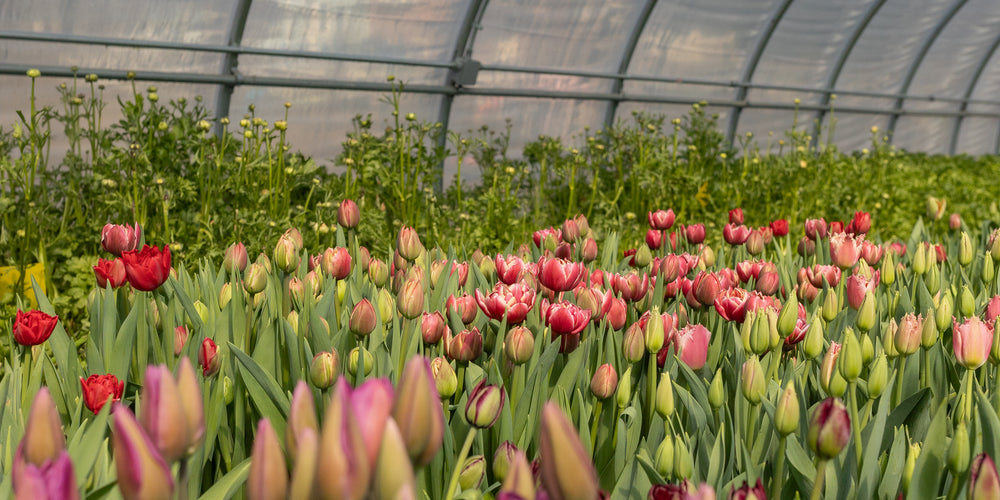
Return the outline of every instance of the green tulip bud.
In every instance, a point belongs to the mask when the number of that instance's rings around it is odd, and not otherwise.
[[[862,335],[860,339],[862,356],[863,365],[868,366],[874,358],[875,354],[874,345],[871,339],[868,335]]]
[[[760,313],[755,316],[752,331],[750,337],[750,352],[757,355],[763,355],[770,347],[771,337],[768,320],[765,314]]]
[[[921,450],[920,443],[911,443],[909,446],[903,470],[902,485],[903,496],[908,495],[909,488],[916,462]]]
[[[649,265],[652,259],[652,255],[649,248],[646,244],[642,244],[637,250],[634,256],[636,266],[639,268],[643,268]]]
[[[334,349],[333,351],[323,351],[315,355],[310,365],[310,378],[314,386],[320,389],[326,389],[332,386],[336,380],[339,372],[339,357]]]
[[[615,395],[616,399],[616,403],[619,409],[626,409],[630,404],[632,396],[631,389],[632,382],[631,375],[631,365],[625,371],[620,380]]]
[[[882,283],[888,286],[893,284],[896,276],[895,273],[896,271],[894,259],[894,252],[887,251],[882,259],[880,275]]]
[[[453,396],[457,390],[458,381],[456,373],[446,358],[438,356],[431,361],[431,370],[437,391],[442,399],[447,399]]]
[[[848,383],[856,381],[862,371],[863,365],[863,360],[860,343],[853,329],[847,327],[840,352],[837,358],[837,363],[838,371]]]
[[[726,396],[723,377],[721,370],[718,368],[710,384],[708,392],[708,397],[710,404],[714,410],[717,410],[724,404]]]
[[[1000,331],[996,330],[1000,327],[1000,316],[994,323],[994,334],[989,357],[990,361],[995,365],[1000,364]],[[1000,393],[1000,391],[993,391],[996,393]]]
[[[227,406],[232,404],[234,397],[234,393],[233,382],[231,378],[227,376],[223,376],[223,398]]]
[[[850,417],[847,409],[843,402],[837,398],[831,397],[824,400],[815,407],[811,413],[807,437],[807,441],[811,450],[821,458],[826,459],[835,458],[849,442],[851,431]]]
[[[935,312],[935,321],[938,331],[943,332],[947,330],[951,325],[953,320],[953,300],[950,293],[947,292],[943,294]]]
[[[681,478],[690,478],[693,472],[693,462],[691,454],[687,445],[683,438],[679,438],[675,440],[674,449],[674,477]]]
[[[669,372],[665,372],[661,374],[659,383],[656,391],[655,410],[659,416],[666,420],[671,416],[674,410],[674,401],[671,377]]]
[[[768,345],[771,350],[778,348],[782,342],[782,338],[778,331],[777,325],[778,319],[778,312],[771,308],[766,308],[764,312],[764,318],[766,321],[768,336]]]
[[[663,320],[659,308],[654,306],[650,311],[650,316],[646,324],[644,335],[645,346],[647,351],[654,354],[658,352],[662,347],[665,341]]]
[[[888,381],[888,361],[885,353],[881,353],[875,362],[869,374],[867,383],[868,395],[872,399],[877,398],[881,395],[885,388]]]
[[[783,306],[777,321],[777,330],[782,338],[787,337],[792,334],[796,325],[798,318],[798,305],[797,294],[791,293]]]
[[[899,356],[899,353],[895,345],[895,340],[898,330],[898,325],[894,318],[891,318],[887,328],[885,328],[883,333],[882,344],[885,354],[889,359],[893,359]]]
[[[839,398],[843,397],[848,388],[848,383],[840,373],[839,370],[834,370],[828,385],[828,395]]]
[[[927,245],[922,243],[918,243],[914,252],[911,264],[911,266],[915,274],[922,275],[927,272],[929,264],[928,263]]]
[[[970,317],[974,315],[975,311],[975,298],[968,285],[964,285],[959,296],[959,309],[962,315],[966,317]]]
[[[744,363],[742,368],[741,387],[743,396],[753,405],[759,404],[766,392],[767,384],[766,378],[758,358],[755,354]]]
[[[935,295],[941,288],[940,268],[935,261],[929,264],[928,271],[924,280],[926,287],[931,295]],[[935,259],[934,255],[927,258],[931,260]],[[929,251],[933,253],[933,250]]]
[[[643,359],[645,352],[645,336],[637,321],[628,327],[623,337],[623,358],[630,363],[635,363]],[[655,316],[660,317],[660,315]]]
[[[867,291],[858,312],[856,320],[856,326],[863,332],[868,332],[874,325],[877,319],[876,304],[877,301],[872,291]]]
[[[381,321],[383,325],[389,325],[395,316],[395,300],[391,294],[387,289],[383,288],[378,291],[377,301],[378,309]]]
[[[228,305],[232,298],[232,288],[230,283],[226,281],[222,286],[219,292],[218,299],[219,306],[220,310],[224,310],[227,305]]]
[[[268,273],[264,265],[255,262],[247,268],[243,284],[246,291],[252,295],[262,292],[266,288],[268,279]]]
[[[374,366],[375,361],[372,353],[360,346],[351,350],[349,354],[348,365],[348,371],[352,376],[356,376],[358,372],[361,355],[362,351],[364,354],[363,362],[364,364],[364,375],[368,376],[371,372]]]
[[[936,343],[939,337],[936,322],[936,318],[933,322],[931,319],[934,315],[934,311],[932,308],[928,308],[922,327],[921,334],[921,346],[928,349]]]
[[[972,260],[974,255],[971,240],[967,232],[962,231],[959,247],[959,255],[958,259],[961,266],[967,266]]]
[[[995,268],[994,261],[988,253],[984,258],[984,262],[981,274],[981,278],[984,284],[987,284],[991,283],[995,276]]]
[[[505,441],[497,447],[493,457],[492,468],[493,474],[497,481],[503,482],[507,476],[507,474],[511,467],[518,450],[514,444],[510,441]]]
[[[834,289],[830,288],[825,294],[822,309],[822,315],[824,320],[828,322],[832,321],[836,317],[840,310],[840,305],[839,300]]]
[[[748,311],[745,316],[744,321],[740,328],[740,339],[745,353],[749,354],[753,352],[751,338],[753,336],[755,328],[757,313],[756,311]]]
[[[786,385],[784,391],[780,394],[775,411],[774,418],[774,427],[781,436],[786,436],[796,431],[799,421],[799,403],[793,382],[789,381]]]
[[[947,459],[948,467],[952,474],[956,477],[962,474],[968,469],[971,458],[969,436],[964,422],[960,422],[956,428],[954,435],[950,444]]]
[[[478,489],[484,479],[486,470],[486,463],[483,455],[477,455],[466,458],[459,477],[459,484],[462,490]]]
[[[815,316],[806,333],[803,344],[803,351],[805,356],[809,359],[814,359],[821,354],[824,346],[825,335],[823,329],[823,324],[819,316]]]
[[[668,432],[664,437],[657,449],[656,453],[655,464],[658,473],[665,478],[669,478],[673,475],[674,461],[674,457],[675,451],[673,435]]]

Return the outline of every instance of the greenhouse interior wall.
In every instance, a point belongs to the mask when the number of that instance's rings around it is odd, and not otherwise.
[[[628,119],[634,110],[664,114],[670,119],[685,115],[693,103],[704,103],[730,140],[751,133],[759,143],[794,126],[825,141],[831,117],[837,119],[833,143],[843,150],[858,150],[871,144],[873,127],[897,148],[941,154],[996,154],[1000,145],[1000,54],[1000,4],[992,0],[491,0],[178,0],[167,2],[107,0],[0,1],[0,123],[8,128],[28,103],[31,81],[24,73],[34,67],[42,72],[37,89],[40,105],[58,104],[57,86],[80,74],[97,73],[107,103],[131,93],[130,71],[140,89],[154,84],[163,99],[199,96],[213,115],[239,121],[253,103],[256,115],[270,121],[282,118],[290,101],[288,137],[295,148],[331,167],[355,115],[371,113],[377,124],[388,120],[391,108],[383,102],[395,83],[405,83],[401,111],[460,133],[486,126],[501,131],[511,121],[510,148],[515,152],[542,133],[567,139]],[[116,120],[114,105],[108,107],[107,120]]]

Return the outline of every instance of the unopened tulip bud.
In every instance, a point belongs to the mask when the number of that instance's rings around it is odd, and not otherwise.
[[[410,319],[414,319],[420,316],[424,310],[424,293],[422,284],[420,279],[410,279],[405,282],[397,298],[397,311],[404,317]]]
[[[803,354],[809,359],[814,359],[821,354],[824,346],[824,333],[821,319],[817,314],[813,319],[806,333],[803,344]]]
[[[350,401],[350,387],[346,379],[342,378],[334,385],[332,396],[325,411],[319,443],[313,495],[323,498],[337,498],[360,500],[368,493],[372,472],[360,423]],[[384,434],[383,444],[387,439]]]
[[[628,366],[621,377],[615,394],[617,407],[621,410],[627,408],[631,402],[632,396],[631,389],[632,385],[631,372],[631,366]]]
[[[995,365],[1000,364],[1000,329],[1000,316],[998,316],[993,325],[994,334],[990,349],[989,360]]]
[[[199,361],[205,378],[210,377],[218,373],[221,366],[221,359],[219,355],[218,348],[214,341],[209,338],[205,338],[199,350]]]
[[[308,429],[318,433],[319,427],[312,393],[305,381],[300,380],[295,387],[290,405],[289,413],[285,435],[285,441],[290,456],[294,458],[298,455],[299,442],[303,433]]]
[[[339,358],[335,350],[333,351],[323,351],[315,355],[310,365],[310,378],[314,386],[322,390],[326,389],[332,386],[338,377],[339,371]]]
[[[599,366],[593,375],[590,386],[592,394],[599,399],[608,399],[614,395],[618,384],[618,376],[612,364],[606,363]]]
[[[576,428],[559,407],[554,402],[548,402],[543,406],[539,444],[540,452],[540,469],[541,483],[551,498],[566,500],[595,500],[599,494],[599,484],[596,471],[589,454],[585,450],[579,438]]]
[[[447,360],[443,357],[436,357],[431,362],[431,369],[436,388],[441,398],[447,399],[454,395],[457,389],[458,382],[456,373]]]
[[[911,443],[908,448],[903,470],[901,488],[904,496],[908,494],[909,488],[916,463],[920,453],[921,448],[919,443]]]
[[[856,381],[862,370],[864,365],[863,361],[861,345],[853,329],[846,328],[843,341],[839,355],[837,358],[837,367],[842,377],[849,383]]]
[[[828,322],[832,321],[836,317],[840,310],[840,304],[836,292],[831,288],[826,291],[822,308],[822,315],[824,320]]]
[[[953,320],[953,300],[949,292],[945,292],[942,297],[935,311],[935,321],[938,331],[943,332],[950,326]]]
[[[319,431],[314,428],[305,428],[300,431],[296,448],[293,455],[291,445],[289,445],[289,453],[294,464],[287,496],[289,500],[304,500],[310,498],[316,478],[316,470],[319,457]]]
[[[584,240],[583,245],[581,251],[581,259],[586,263],[592,262],[597,259],[598,253],[598,246],[596,240],[588,237]]]
[[[937,342],[939,335],[937,327],[936,319],[934,319],[934,310],[929,307],[922,324],[921,337],[921,346],[928,350],[931,347]]]
[[[499,417],[503,408],[505,399],[505,391],[500,387],[492,385],[486,385],[486,380],[482,379],[473,389],[468,398],[465,409],[465,419],[472,425],[478,428],[487,428],[491,427],[495,424]]]
[[[416,231],[413,227],[402,226],[398,234],[396,249],[400,256],[409,261],[414,261],[424,250]]]
[[[820,459],[828,459],[835,458],[847,444],[850,438],[851,428],[849,413],[843,402],[837,398],[830,397],[822,401],[813,411],[810,418],[807,439],[810,448]]]
[[[187,417],[184,406],[181,402],[181,395],[175,379],[165,365],[155,366],[150,364],[146,369],[143,385],[144,389],[141,400],[139,419],[142,426],[167,463],[172,462],[186,455],[190,442]]]
[[[928,245],[921,244],[917,244],[912,260],[911,265],[914,272],[919,275],[922,275],[927,272],[929,265],[929,258],[927,254]]]
[[[967,232],[962,232],[959,248],[959,256],[958,258],[959,262],[962,266],[966,266],[971,263],[974,255],[971,239]]]
[[[485,476],[486,468],[486,463],[483,455],[477,455],[466,458],[459,476],[459,485],[463,491],[468,490],[478,489],[482,483]]]
[[[962,474],[968,469],[971,457],[969,436],[965,422],[960,422],[956,428],[949,447],[947,461],[948,467],[952,474],[957,477]]]
[[[650,311],[650,317],[646,324],[644,335],[644,342],[647,351],[651,353],[657,353],[663,346],[665,339],[663,319],[658,307],[654,306]]]
[[[115,402],[112,411],[112,439],[119,489],[126,500],[163,499],[171,498],[175,486],[169,466],[139,424],[130,409]]]
[[[710,246],[704,245],[699,252],[698,259],[699,266],[703,265],[709,268],[714,266],[716,261],[716,257],[714,252]]]
[[[452,359],[462,363],[468,363],[477,359],[483,353],[484,347],[482,334],[476,326],[471,329],[464,330],[448,340],[446,348],[446,354]]]
[[[244,271],[248,263],[248,255],[245,247],[242,242],[238,242],[231,245],[226,249],[223,262],[223,265],[227,273],[231,273],[235,271],[241,273]]]
[[[984,258],[984,262],[981,274],[981,278],[984,284],[990,284],[995,276],[995,268],[994,261],[988,253]],[[997,240],[1000,240],[998,237]]]
[[[251,462],[246,483],[246,493],[248,500],[280,500],[286,498],[288,483],[288,477],[284,455],[279,444],[277,436],[268,419],[260,419],[258,424],[251,457]]]
[[[795,294],[789,294],[789,298],[784,304],[778,317],[777,325],[777,329],[782,338],[787,337],[793,333],[798,319],[799,306],[797,298]]]
[[[268,279],[267,272],[263,265],[256,263],[249,265],[243,284],[247,292],[251,294],[256,294],[261,292],[266,288]]]
[[[974,500],[993,499],[1000,498],[1000,478],[995,464],[991,457],[985,453],[981,453],[974,458],[970,470],[970,474],[967,500]]]
[[[759,230],[755,229],[750,232],[745,244],[745,247],[748,253],[755,256],[763,252],[764,248],[764,239],[762,234]]]
[[[869,290],[865,295],[857,314],[856,325],[861,332],[868,332],[873,328],[877,319],[876,304],[877,300],[874,294]]]
[[[347,229],[352,229],[358,226],[360,219],[360,211],[358,205],[353,200],[345,199],[339,204],[337,216],[338,224]]]
[[[387,289],[383,288],[379,290],[377,298],[378,309],[381,321],[385,325],[389,325],[395,316],[395,301]]]
[[[357,303],[353,309],[349,319],[349,329],[355,336],[362,337],[369,335],[375,330],[377,321],[376,313],[374,307],[368,299],[364,298]]]
[[[535,488],[536,482],[531,467],[522,451],[516,450],[508,468],[507,473],[504,478],[498,496],[498,500],[508,498],[512,499],[535,500]]]
[[[274,251],[274,264],[280,269],[288,273],[292,273],[299,267],[300,257],[297,246],[293,240],[286,236],[282,236],[279,240]]]
[[[634,256],[635,267],[643,268],[649,265],[652,259],[652,255],[650,249],[647,245],[643,244],[636,250],[636,254]]]
[[[885,353],[881,353],[875,362],[869,374],[867,383],[868,395],[870,399],[878,398],[883,392],[888,381],[888,361]]]
[[[34,398],[30,409],[29,418],[25,420],[25,433],[17,449],[17,456],[14,468],[18,468],[18,458],[23,458],[24,462],[41,468],[46,462],[55,462],[66,447],[59,414],[48,388],[42,385],[38,390]]]
[[[658,473],[665,478],[669,478],[673,476],[674,462],[674,439],[672,433],[667,433],[656,450],[655,465]]]
[[[675,453],[674,458],[674,476],[678,478],[690,478],[693,472],[693,459],[688,446],[684,438],[680,437],[675,440],[674,449]]]
[[[716,372],[710,384],[708,392],[708,397],[710,405],[714,410],[718,410],[725,402],[726,395],[724,385],[723,375],[720,367]]]
[[[862,362],[864,366],[868,366],[874,358],[875,354],[874,345],[869,335],[862,335],[859,340],[860,340],[862,357]]]
[[[230,282],[225,282],[220,289],[218,297],[218,302],[220,310],[224,310],[231,300],[233,291]]]
[[[968,285],[964,285],[959,296],[959,310],[963,316],[968,317],[973,316],[975,312],[975,298]]]
[[[758,357],[755,355],[744,363],[742,368],[741,385],[742,394],[751,404],[756,405],[760,403],[766,391],[767,383],[765,379],[765,375],[759,361]]]
[[[398,423],[408,453],[416,467],[428,465],[442,445],[445,424],[439,393],[438,395],[429,363],[425,357],[415,356],[408,360],[397,387],[397,395],[392,412],[393,419]]]
[[[669,372],[663,372],[660,377],[656,392],[655,404],[654,408],[658,415],[666,421],[674,413],[674,407],[673,384]]]
[[[389,275],[389,270],[387,265],[382,261],[377,259],[373,259],[370,264],[368,270],[368,275],[373,284],[378,287],[384,287]]]
[[[298,278],[294,276],[287,281],[287,290],[288,296],[291,300],[292,304],[297,308],[300,309],[304,306],[306,293],[304,283]]]
[[[753,354],[762,355],[770,348],[771,342],[771,332],[767,316],[762,312],[755,316],[752,329],[749,340],[750,350]]]
[[[898,335],[899,328],[894,318],[891,318],[889,324],[883,331],[883,337],[881,341],[881,344],[884,350],[884,354],[891,360],[899,356],[900,354],[895,344],[895,340]],[[919,338],[918,340],[917,346],[919,346]]]
[[[348,372],[353,376],[357,376],[362,360],[362,353],[363,351],[364,376],[368,376],[374,367],[374,358],[371,352],[360,346],[350,350],[348,361]]]
[[[797,430],[799,419],[799,404],[797,394],[793,383],[788,381],[784,390],[779,397],[775,410],[774,419],[774,424],[775,428],[781,436],[786,436]]]
[[[494,454],[491,468],[494,476],[497,481],[503,482],[505,479],[518,451],[515,445],[510,441],[503,441],[497,448]]]
[[[623,337],[623,357],[630,363],[635,363],[643,359],[646,351],[645,339],[645,335],[638,322],[630,324]],[[656,317],[661,316],[657,313]]]
[[[887,251],[882,260],[880,274],[881,282],[886,285],[891,285],[894,283],[896,275],[896,267],[894,253],[895,252]]]
[[[933,295],[937,294],[941,287],[940,268],[936,263],[931,263],[924,279],[924,283],[930,294]],[[929,259],[934,259],[934,257],[930,255]],[[933,250],[928,251],[933,253]]]
[[[522,364],[530,360],[534,352],[534,338],[532,333],[528,328],[519,325],[508,330],[504,344],[504,351],[507,358],[517,364]]]

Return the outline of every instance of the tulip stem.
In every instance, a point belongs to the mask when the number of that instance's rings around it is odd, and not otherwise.
[[[973,391],[972,389],[976,379],[974,370],[967,370],[966,383],[965,412],[964,420],[970,420],[972,415],[972,403]]]
[[[656,382],[657,364],[656,353],[647,353],[648,362],[647,367],[647,372],[646,403],[643,408],[643,435],[648,435],[651,424],[656,395]]]
[[[855,451],[857,468],[860,474],[862,462],[862,451],[860,427],[860,422],[858,416],[857,395],[856,380],[849,383],[849,399],[851,418],[852,433],[855,446]]]
[[[786,436],[782,435],[779,440],[779,445],[775,473],[772,479],[773,483],[772,490],[772,494],[771,498],[780,500],[782,495],[782,488],[784,481],[786,456]]]
[[[448,489],[444,500],[453,500],[458,484],[459,477],[465,461],[468,455],[477,432],[477,427],[470,427],[468,434],[459,455],[450,479]]]
[[[596,456],[596,449],[595,451],[597,437],[598,425],[600,419],[602,408],[603,400],[599,399],[596,402],[594,411],[593,416],[593,420],[591,426],[591,430],[590,434],[592,455]]]
[[[180,459],[178,475],[178,500],[188,500],[189,473],[188,468],[188,458],[185,458]]]
[[[816,473],[812,493],[810,498],[813,500],[822,500],[823,496],[823,489],[825,477],[825,470],[827,463],[827,459],[820,458],[817,464]]]
[[[906,357],[908,357],[902,353],[899,357],[898,366],[896,376],[896,382],[893,388],[891,405],[894,408],[900,404],[902,396],[902,388],[904,381],[904,372]]]

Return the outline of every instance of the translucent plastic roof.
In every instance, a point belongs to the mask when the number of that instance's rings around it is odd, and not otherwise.
[[[758,138],[790,129],[798,100],[798,126],[814,136],[827,133],[831,115],[836,119],[834,142],[847,151],[869,145],[873,125],[902,148],[937,153],[997,153],[1000,141],[1000,3],[995,0],[207,0],[0,0],[0,121],[8,124],[27,103],[29,67],[41,69],[40,102],[57,104],[55,87],[72,75],[70,67],[101,76],[107,100],[131,91],[124,75],[134,70],[137,81],[158,85],[160,95],[169,98],[200,96],[215,115],[239,119],[253,103],[258,116],[273,120],[284,115],[283,102],[291,101],[289,134],[294,146],[322,161],[334,157],[354,115],[366,112],[381,120],[391,111],[381,100],[390,89],[389,74],[406,84],[402,110],[461,132],[487,125],[499,130],[510,119],[513,151],[540,134],[567,137],[627,118],[632,110],[663,112],[673,118],[686,113],[691,104],[705,100],[730,138],[752,131]]]

